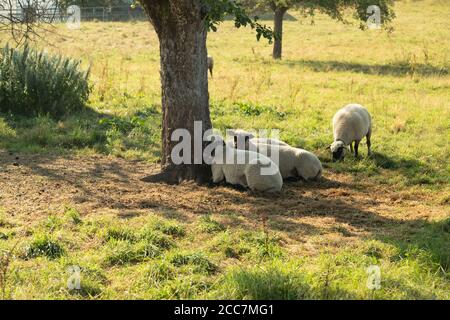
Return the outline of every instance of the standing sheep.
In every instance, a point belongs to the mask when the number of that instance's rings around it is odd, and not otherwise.
[[[224,143],[223,148],[221,153],[216,151],[214,154],[211,166],[213,179],[214,184],[224,180],[229,183],[249,187],[252,191],[273,192],[277,192],[281,191],[283,181],[278,167],[268,158],[255,152],[241,150],[237,150],[229,146]],[[275,171],[271,174],[264,174],[264,169],[268,171],[270,167]],[[238,160],[244,160],[242,163]]]
[[[361,105],[357,104],[349,104],[337,112],[333,118],[333,125],[334,141],[330,146],[334,161],[340,160],[344,159],[346,146],[350,146],[351,153],[355,153],[355,157],[358,157],[358,151],[359,143],[365,136],[367,140],[368,156],[371,156],[371,138],[372,128],[371,117],[367,109]],[[353,149],[353,141],[354,143],[354,150]]]
[[[210,72],[211,77],[213,77],[213,76],[214,60],[212,56],[208,56],[207,60],[209,72]]]

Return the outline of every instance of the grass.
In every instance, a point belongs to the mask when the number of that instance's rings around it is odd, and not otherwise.
[[[25,248],[24,258],[29,259],[38,257],[42,256],[46,257],[50,259],[55,259],[60,257],[65,254],[65,250],[63,246],[56,240],[51,238],[48,234],[43,234],[35,237],[31,243]]]
[[[47,49],[82,59],[84,66],[90,64],[93,89],[88,110],[57,120],[44,116],[29,118],[0,115],[0,149],[19,157],[17,169],[35,177],[31,214],[26,214],[26,197],[21,208],[14,205],[25,180],[11,186],[5,183],[19,173],[8,166],[0,174],[5,185],[0,194],[0,255],[0,270],[6,270],[1,282],[3,298],[22,299],[190,299],[216,298],[237,299],[450,299],[449,253],[450,153],[448,142],[450,138],[450,30],[441,27],[448,21],[450,6],[442,1],[397,1],[395,33],[362,32],[355,26],[340,24],[320,15],[314,25],[301,21],[285,21],[284,60],[274,62],[270,57],[271,47],[263,42],[256,42],[250,29],[235,30],[230,21],[208,37],[208,47],[216,62],[215,76],[209,83],[213,124],[215,128],[280,129],[281,138],[293,145],[314,151],[324,163],[326,181],[322,184],[300,184],[300,194],[287,187],[285,204],[275,206],[247,193],[237,198],[237,191],[221,188],[196,194],[198,206],[192,209],[177,192],[194,188],[168,189],[153,185],[143,196],[147,204],[137,204],[126,197],[131,179],[121,171],[116,175],[103,172],[103,163],[85,175],[68,175],[61,169],[48,179],[47,163],[78,156],[81,164],[74,171],[85,172],[83,159],[102,156],[112,167],[118,157],[133,165],[142,162],[157,164],[160,156],[161,117],[158,43],[156,35],[148,23],[85,23],[79,31],[58,30],[64,39],[53,33],[46,37],[59,45]],[[331,118],[340,106],[356,101],[367,106],[374,118],[373,157],[332,162],[326,148],[332,141]],[[40,194],[46,195],[54,180],[76,182],[72,197],[45,198],[48,203],[45,210],[38,203]],[[98,187],[103,197],[95,205],[83,198],[99,196],[85,186],[100,175],[117,189]],[[369,290],[367,268],[374,265],[381,269],[381,290]],[[69,266],[79,266],[81,271],[81,290],[68,290]],[[38,153],[45,161],[24,165],[21,158]],[[263,205],[269,212],[261,223],[259,214]],[[169,191],[177,195],[165,202],[164,193]],[[108,200],[108,192],[114,192],[118,202]],[[321,194],[330,185],[337,185],[336,190]],[[205,203],[212,203],[215,209],[204,209]],[[0,44],[8,41],[2,34]]]
[[[88,228],[64,230],[59,240],[40,234],[21,237],[21,241],[30,241],[25,256],[16,258],[11,262],[14,268],[27,269],[22,272],[10,274],[8,287],[13,298],[42,297],[54,299],[174,298],[278,299],[449,299],[448,230],[448,221],[423,226],[423,231],[413,234],[407,239],[384,238],[377,240],[364,239],[348,247],[344,246],[334,253],[324,250],[316,255],[300,257],[292,254],[271,234],[269,240],[280,254],[266,255],[262,257],[260,252],[266,245],[265,235],[258,231],[249,231],[241,228],[215,233],[205,233],[206,238],[172,235],[177,246],[168,246],[162,241],[154,241],[149,227],[143,228],[142,224],[148,218],[138,217],[127,220],[121,231],[114,217],[106,215],[101,217],[93,216],[84,218],[83,225],[102,223],[115,226],[108,230],[106,239],[102,228],[92,235]],[[381,290],[370,290],[366,287],[367,267],[377,265],[382,269]],[[80,266],[82,290],[70,290],[64,285],[68,280],[67,268],[73,265]],[[197,220],[190,223],[179,223],[189,236],[197,230]],[[157,227],[152,231],[157,233],[158,224],[165,220],[162,213],[150,224]],[[76,238],[77,246],[70,242]],[[188,252],[181,248],[192,247]],[[63,242],[67,248],[62,250]],[[234,253],[230,255],[230,247]]]

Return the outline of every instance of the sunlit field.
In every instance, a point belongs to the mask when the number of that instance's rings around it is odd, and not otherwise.
[[[187,183],[176,186],[141,182],[141,178],[158,170],[161,138],[161,94],[158,38],[148,22],[122,23],[83,23],[80,30],[69,30],[62,24],[33,45],[83,61],[83,68],[90,67],[92,91],[87,110],[58,120],[45,116],[25,118],[0,113],[0,253],[0,273],[8,276],[0,279],[0,298],[9,299],[201,299],[205,298],[252,299],[450,299],[450,2],[430,1],[397,1],[393,32],[359,30],[357,24],[344,25],[319,14],[312,23],[293,11],[285,24],[283,60],[274,62],[271,57],[271,45],[263,41],[257,42],[251,29],[236,29],[230,20],[208,36],[208,49],[215,61],[214,75],[209,81],[211,112],[214,128],[279,129],[281,140],[318,154],[324,167],[323,178],[316,182],[286,182],[281,195],[268,196],[223,186],[208,187]],[[333,163],[327,147],[333,140],[331,120],[336,111],[352,101],[366,106],[373,116],[372,157],[367,158],[365,142],[361,143],[359,160],[349,156],[341,163]],[[366,285],[372,265],[381,269],[381,288],[375,291]],[[81,291],[68,288],[73,266],[80,267]],[[2,47],[8,42],[7,35],[0,35]]]

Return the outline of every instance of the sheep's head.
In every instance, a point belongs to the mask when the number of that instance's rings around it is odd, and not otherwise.
[[[207,140],[206,145],[204,152],[205,162],[209,163],[208,164],[212,162],[216,155],[220,155],[219,156],[224,154],[224,148],[226,147],[226,143],[225,142],[221,136],[216,134],[211,134],[213,135],[209,135],[206,139]]]
[[[344,142],[339,140],[334,142],[330,145],[330,149],[332,153],[333,161],[336,161],[343,160],[345,156],[346,147]]]
[[[239,129],[237,130],[233,130],[230,132],[233,136],[234,140],[234,148],[248,150],[249,148],[249,143],[250,139],[254,138],[256,136],[252,133]]]

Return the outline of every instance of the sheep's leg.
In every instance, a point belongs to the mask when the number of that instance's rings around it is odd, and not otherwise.
[[[353,140],[350,144],[350,150],[352,154],[354,151],[353,144]]]
[[[358,156],[358,149],[360,141],[355,141],[354,151],[355,155],[355,158],[359,157]]]
[[[368,151],[368,156],[371,156],[372,152],[371,151],[371,130],[369,130],[368,134],[366,136]]]
[[[244,187],[248,187],[248,180],[246,175],[242,175],[244,176],[241,176],[239,180],[239,184]]]

